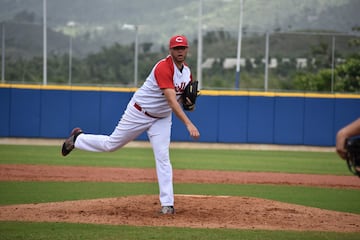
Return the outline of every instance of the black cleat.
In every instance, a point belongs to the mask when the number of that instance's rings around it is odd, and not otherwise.
[[[62,146],[62,155],[65,156],[69,154],[74,148],[74,144],[76,139],[79,134],[83,133],[81,129],[79,128],[74,128],[71,133],[69,137],[65,140]]]

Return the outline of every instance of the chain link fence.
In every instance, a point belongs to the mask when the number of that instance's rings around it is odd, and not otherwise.
[[[148,31],[148,25],[116,24],[109,26],[80,24],[70,19],[60,27],[48,26],[46,30],[46,47],[44,51],[44,25],[31,13],[24,11],[13,19],[1,22],[1,83],[76,85],[104,85],[128,87],[140,86],[156,62],[168,54],[167,39],[171,36]],[[207,27],[202,33],[203,43],[201,65],[203,89],[247,90],[266,91],[304,91],[327,92],[360,92],[360,36],[357,31],[350,33],[310,31],[303,32],[277,29],[270,31],[250,31],[245,26],[242,30],[242,51],[241,58],[237,59],[238,32],[232,28],[215,28]],[[193,76],[197,76],[197,51],[198,43],[196,27],[192,31],[186,34],[191,42],[187,61],[193,71]],[[236,80],[236,63],[240,60],[240,76],[238,84]],[[43,81],[46,73],[46,83]]]

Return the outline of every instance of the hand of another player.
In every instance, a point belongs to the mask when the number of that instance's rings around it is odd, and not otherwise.
[[[200,134],[197,128],[191,123],[187,125],[187,128],[191,137],[195,139],[198,139],[200,136]]]
[[[346,154],[345,143],[346,137],[340,132],[339,132],[336,137],[336,151],[338,154],[342,159],[346,159]]]
[[[341,129],[337,132],[336,137],[336,150],[338,154],[341,158],[346,160],[347,156],[347,151],[345,148],[345,143],[347,138],[352,137],[358,135],[360,135],[360,118],[358,118],[358,119],[352,122]]]

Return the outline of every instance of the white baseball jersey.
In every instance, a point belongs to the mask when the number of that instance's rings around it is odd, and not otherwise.
[[[185,64],[181,70],[178,69],[173,61],[170,55],[164,59],[160,60],[154,67],[144,83],[141,88],[137,90],[132,99],[132,101],[140,105],[143,110],[150,113],[154,116],[161,117],[165,117],[171,114],[171,110],[165,97],[161,89],[171,88],[175,89],[176,94],[178,99],[179,99],[184,90],[185,87],[192,79],[190,68]]]

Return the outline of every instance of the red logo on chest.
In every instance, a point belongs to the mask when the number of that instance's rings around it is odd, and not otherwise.
[[[182,82],[178,85],[177,83],[175,86],[175,92],[178,93],[182,93],[184,91],[186,84],[186,82]]]

